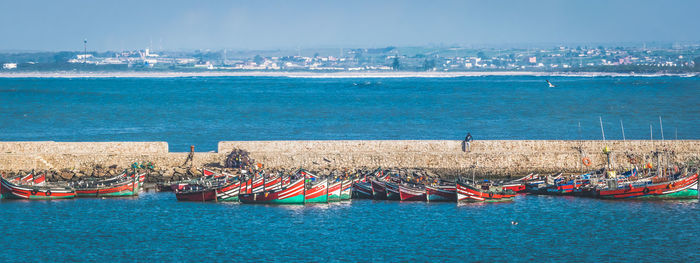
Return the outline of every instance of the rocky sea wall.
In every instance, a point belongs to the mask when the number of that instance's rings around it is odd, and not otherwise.
[[[697,166],[700,159],[700,140],[658,141],[590,141],[520,140],[496,140],[472,141],[470,150],[465,151],[463,142],[446,140],[336,140],[328,141],[220,141],[217,152],[195,152],[193,162],[185,164],[189,152],[169,152],[167,142],[62,142],[44,141],[22,142],[0,142],[0,171],[10,174],[33,169],[51,171],[59,179],[87,176],[105,176],[129,167],[134,163],[151,162],[155,167],[152,171],[157,177],[168,178],[197,174],[191,167],[201,167],[224,168],[227,155],[234,149],[246,151],[252,159],[270,169],[292,169],[301,167],[314,171],[372,169],[377,167],[426,170],[449,177],[472,172],[490,176],[512,176],[529,173],[580,172],[604,167],[610,157],[615,167],[626,168],[632,165],[663,164],[671,166]],[[590,158],[590,166],[584,166],[582,158]],[[612,151],[608,155],[603,150],[606,146]]]

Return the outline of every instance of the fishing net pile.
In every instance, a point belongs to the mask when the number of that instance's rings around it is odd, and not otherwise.
[[[241,149],[233,149],[227,156],[225,162],[225,168],[238,168],[243,169],[248,168],[256,162],[249,156],[249,152]]]

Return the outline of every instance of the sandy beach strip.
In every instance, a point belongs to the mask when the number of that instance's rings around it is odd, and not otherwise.
[[[687,74],[668,74],[660,73],[648,74],[626,73],[588,72],[544,72],[522,71],[489,71],[477,72],[473,71],[465,72],[405,72],[401,71],[383,72],[300,72],[266,71],[213,71],[191,72],[122,71],[106,72],[89,72],[67,71],[58,71],[54,72],[0,72],[0,78],[171,78],[194,77],[278,77],[301,78],[444,78],[467,77],[498,76],[552,76],[575,77],[656,77],[663,76],[694,77],[699,75],[693,73]]]

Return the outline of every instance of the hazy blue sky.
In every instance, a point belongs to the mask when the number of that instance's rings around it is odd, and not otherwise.
[[[635,0],[553,0],[531,1],[522,0],[456,1],[382,1],[378,0],[326,1],[199,1],[184,0],[148,1],[117,0],[113,1],[47,0],[42,1],[26,0],[18,1],[0,0],[0,50],[81,50],[83,38],[88,38],[89,50],[108,50],[146,48],[152,42],[152,48],[175,49],[222,48],[255,49],[309,47],[370,47],[439,44],[477,45],[490,44],[637,42],[647,41],[682,42],[700,41],[700,0],[676,0],[657,1]]]

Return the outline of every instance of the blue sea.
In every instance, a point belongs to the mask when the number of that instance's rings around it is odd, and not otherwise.
[[[214,151],[218,141],[228,140],[447,139],[462,140],[468,131],[477,139],[602,139],[600,123],[602,117],[606,139],[623,139],[622,125],[626,139],[650,139],[650,124],[655,139],[661,139],[659,116],[663,119],[664,139],[700,139],[700,77],[559,77],[489,76],[482,77],[429,78],[330,78],[243,77],[133,78],[0,78],[0,140],[111,141],[168,141],[171,151],[189,151],[189,145],[195,145],[197,151]],[[550,89],[546,83],[547,78],[557,86]]]
[[[599,117],[607,139],[622,139],[621,120],[627,139],[648,139],[652,127],[655,140],[662,137],[658,117],[662,116],[665,139],[700,139],[700,79],[676,77],[495,77],[320,79],[272,77],[122,78],[56,78],[0,79],[0,140],[111,141],[168,141],[172,151],[187,151],[192,143],[200,151],[213,151],[220,140],[433,139],[463,139],[467,132],[479,139],[602,139]],[[645,262],[697,262],[700,257],[700,205],[697,200],[677,201],[611,201],[570,197],[518,196],[513,202],[497,204],[414,203],[385,201],[354,201],[346,203],[299,206],[273,206],[208,203],[178,203],[172,193],[147,193],[132,199],[84,199],[49,201],[0,201],[0,262],[90,261],[225,262],[510,262],[522,261]],[[549,89],[545,78],[557,85]]]
[[[519,196],[510,203],[471,204],[354,200],[350,202],[313,205],[270,206],[216,203],[199,203],[177,202],[173,193],[147,193],[135,199],[82,199],[51,201],[0,201],[0,219],[2,226],[0,262],[72,262],[76,261],[113,262],[445,262],[697,262],[700,257],[700,205],[697,200],[677,201],[609,201],[585,198],[542,196]]]

